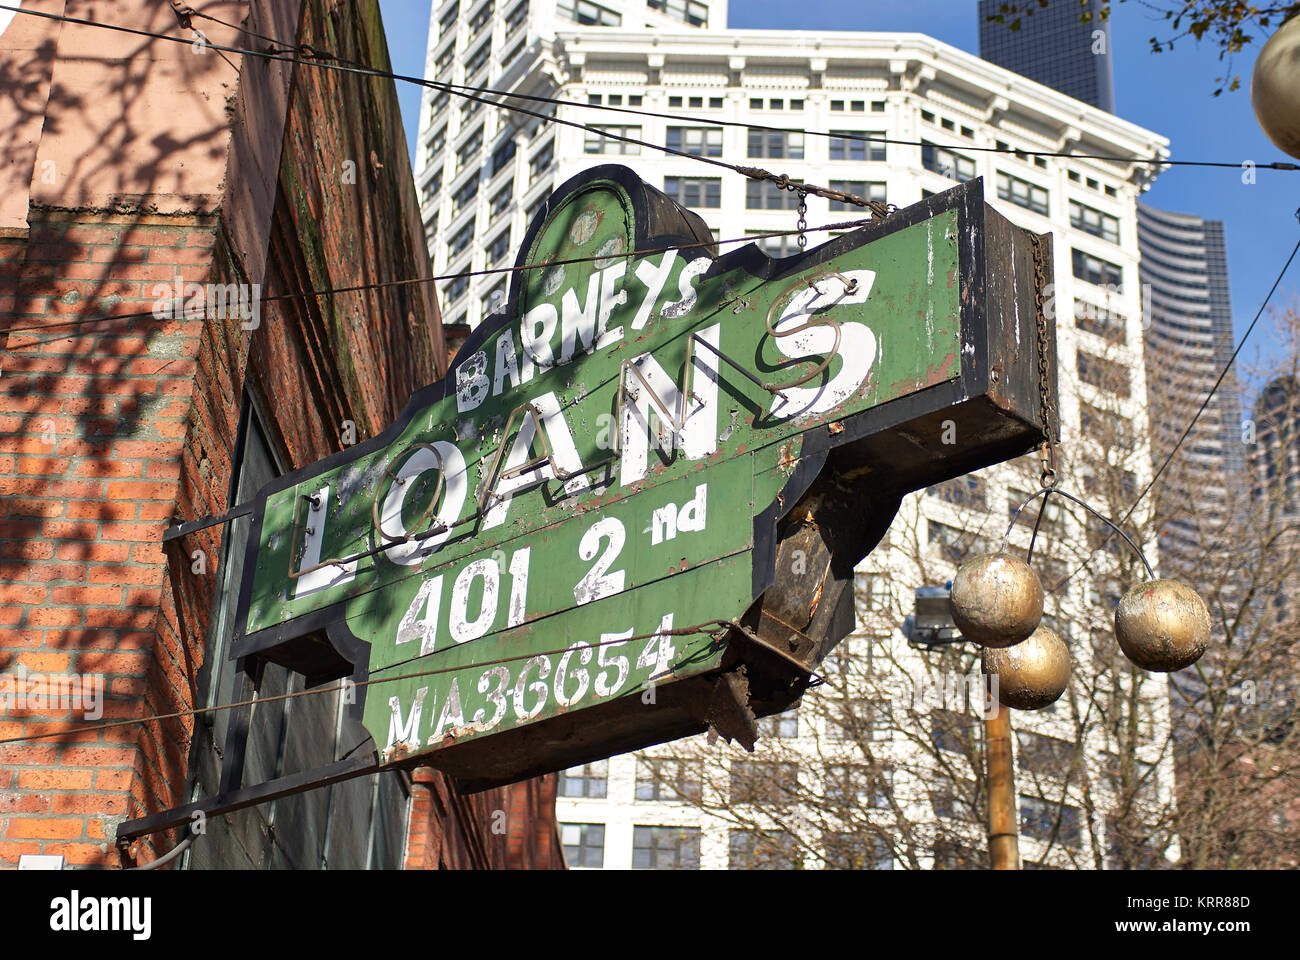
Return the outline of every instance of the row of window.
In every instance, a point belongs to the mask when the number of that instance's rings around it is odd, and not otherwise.
[[[663,191],[682,206],[693,209],[721,209],[722,182],[720,178],[680,177],[665,177]],[[783,189],[774,182],[749,180],[746,184],[746,208],[760,210],[797,210],[801,198],[796,191]],[[883,182],[832,180],[827,185],[832,189],[883,202],[885,198],[885,186]],[[860,207],[841,200],[831,200],[828,207],[832,210],[854,210]]]
[[[881,132],[832,130],[828,145],[829,159],[833,161],[882,162],[886,161],[886,147]],[[595,125],[585,131],[584,154],[640,155],[640,143],[628,142],[644,140],[641,125]],[[748,158],[800,160],[805,158],[805,135],[801,133],[750,128],[748,134]],[[697,156],[718,157],[722,156],[723,132],[722,127],[693,127],[671,126],[666,129],[666,146],[672,150]]]
[[[634,825],[633,830],[632,869],[700,869],[700,827]],[[728,861],[730,869],[799,869],[804,864],[804,852],[795,836],[785,830],[767,831],[732,829],[728,838]],[[821,857],[828,868],[846,870],[893,869],[894,861],[889,845],[883,838],[866,838],[854,833],[829,833],[824,836]],[[605,825],[594,823],[561,823],[560,830],[567,863],[571,867],[600,868],[604,866]]]
[[[637,761],[635,797],[637,801],[700,802],[702,787],[702,761],[679,758],[639,757]],[[737,761],[731,765],[729,782],[730,800],[734,803],[761,803],[798,796],[798,764],[769,761]],[[887,809],[892,773],[887,769],[877,769],[859,764],[829,764],[822,792],[826,800],[850,800],[867,807]],[[608,760],[600,760],[564,771],[559,778],[558,796],[572,798],[605,799],[608,791]]]
[[[702,96],[670,95],[668,99],[668,108],[678,108],[720,110],[724,108],[726,98],[714,96],[706,97]],[[766,98],[749,98],[749,108],[753,110],[783,110],[787,109],[796,110],[804,108],[804,99]],[[608,94],[588,93],[587,101],[589,105],[623,106],[624,94]],[[846,112],[846,103],[850,112],[867,112],[867,101],[856,101],[832,100],[829,104],[831,112]],[[627,106],[636,107],[643,105],[643,95],[626,95]],[[885,112],[885,101],[871,101],[871,112]]]
[[[469,23],[469,34],[471,39],[477,38],[491,22],[495,4],[490,0],[475,12]],[[528,0],[524,0],[508,10],[505,19],[505,33],[508,38],[526,20],[529,8]],[[456,2],[439,20],[439,42],[450,34],[456,29],[461,5]]]

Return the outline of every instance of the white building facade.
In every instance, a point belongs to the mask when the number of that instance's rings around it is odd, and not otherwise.
[[[1027,151],[1126,158],[1161,157],[1166,139],[920,34],[726,30],[726,4],[660,0],[595,3],[528,0],[450,1],[433,10],[427,77],[449,82],[551,97],[574,105],[514,101],[526,109],[628,136],[905,206],[982,175],[988,201],[1018,226],[1053,235],[1055,288],[1048,303],[1057,323],[1061,431],[1064,449],[1088,445],[1140,489],[1150,475],[1149,446],[1125,453],[1107,451],[1098,423],[1127,423],[1130,437],[1146,437],[1136,205],[1153,172],[1150,163],[1030,155]],[[562,181],[596,163],[620,162],[703,217],[721,241],[795,228],[797,196],[722,169],[453,95],[430,92],[423,103],[416,170],[436,274],[510,266],[538,204]],[[726,817],[672,797],[633,754],[566,774],[556,808],[572,867],[743,867],[746,840]],[[889,539],[862,563],[864,634],[876,633],[900,676],[931,655],[911,651],[898,627],[916,586],[950,580],[958,554],[1002,537],[1009,503],[1033,488],[1013,466],[1002,466],[907,499]],[[1028,825],[1021,844],[1025,861],[1076,865],[1061,834],[1083,851],[1107,844],[1107,800],[1070,800],[1071,783],[1061,783],[1063,811],[1055,810],[1052,850],[1035,839],[1041,802],[1021,799]],[[1144,744],[1131,759],[1146,772],[1146,795],[1158,801],[1172,794],[1172,767],[1161,745],[1169,727],[1163,678],[1142,685]],[[822,790],[831,732],[805,709],[800,717],[766,722],[771,739],[808,757],[794,774],[807,790]],[[440,285],[444,323],[477,325],[505,295],[507,274]],[[1060,706],[1048,715],[1015,714],[1014,725],[1082,750],[1091,768],[1118,751],[1101,733],[1084,735]],[[880,813],[923,823],[939,816],[924,777],[909,773],[893,785],[903,807]],[[1099,609],[1108,599],[1074,584],[1048,605],[1057,622],[1073,619],[1070,603]],[[864,211],[808,197],[808,226],[864,218]],[[704,798],[728,777],[683,771],[687,792]],[[873,866],[939,865],[934,856],[906,861],[884,849],[868,858]],[[799,252],[792,236],[760,242],[775,257]],[[901,757],[913,748],[885,737],[872,749]],[[705,763],[725,768],[737,751],[714,751]],[[1083,494],[1084,479],[1066,475],[1066,489]],[[1082,544],[1089,530],[1059,521]],[[1012,535],[1013,548],[1027,546],[1028,530]],[[828,239],[827,233],[808,233],[809,249]],[[823,840],[801,834],[800,844],[812,850]],[[751,123],[790,131],[751,130]],[[827,862],[803,856],[806,867]],[[983,848],[976,828],[969,843]]]

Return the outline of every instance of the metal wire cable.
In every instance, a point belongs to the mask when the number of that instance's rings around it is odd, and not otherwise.
[[[273,46],[268,52],[204,42],[211,49],[283,62],[320,67],[415,84],[545,120],[579,128],[601,136],[740,171],[737,166],[724,161],[670,148],[665,145],[609,133],[599,128],[487,99],[482,95],[526,100],[550,105],[602,110],[678,120],[686,123],[721,126],[741,126],[773,132],[796,132],[816,136],[914,146],[933,146],[939,149],[1106,161],[1110,162],[1214,167],[1241,169],[1241,163],[1236,161],[1208,161],[1129,157],[958,144],[948,145],[924,141],[769,126],[739,121],[728,121],[651,111],[629,107],[587,104],[534,94],[524,94],[434,80],[375,69],[302,44],[293,47]],[[0,2],[0,9],[80,25],[119,31],[150,38],[191,45],[193,40],[108,23],[23,9]],[[1300,164],[1278,161],[1255,164],[1256,169],[1300,171]],[[260,35],[190,10],[190,16],[198,15],[254,36]],[[309,55],[304,58],[283,55],[295,51],[304,51]]]
[[[259,298],[259,303],[264,303],[395,287],[488,275],[507,274],[574,264],[660,254],[675,250],[684,250],[719,245],[749,243],[758,240],[798,235],[802,232],[821,232],[856,229],[874,222],[869,218],[790,230],[748,235],[738,238],[684,242],[670,247],[647,248],[614,255],[569,258],[507,267],[486,268],[436,276],[399,279],[331,288],[311,289]],[[177,317],[159,318],[150,310],[123,314],[78,318],[47,324],[22,327],[17,326],[0,329],[0,334],[33,332],[38,333],[82,324],[135,319],[152,319],[173,320]],[[99,336],[114,335],[110,333],[92,333]],[[58,336],[42,342],[66,338]]]
[[[1166,470],[1215,395],[1257,324],[1267,306],[1300,250],[1300,240],[1294,247],[1243,336],[1220,373],[1214,384],[1166,457],[1116,526],[1120,527],[1127,523],[1138,506],[1152,489]],[[1114,535],[1113,529],[1088,555],[1080,565],[1061,579],[1053,588],[1053,593],[1079,573],[1088,568],[1096,554],[1107,546]]]
[[[872,209],[883,216],[888,212],[884,204],[841,191],[793,180],[787,176],[775,174],[761,168],[742,166],[717,158],[707,157],[653,142],[611,132],[606,129],[517,106],[507,106],[477,94],[459,90],[450,90],[456,95],[469,100],[503,108],[547,122],[582,130],[612,140],[635,145],[729,170],[756,180],[769,180],[784,188],[850,202]],[[310,60],[282,55],[281,49],[266,52],[218,44],[204,38],[201,44],[208,49],[296,64],[320,66],[324,68],[378,78],[398,80],[439,89],[437,82],[364,67],[353,66],[339,60],[326,52],[319,52],[305,43],[291,49],[309,52]],[[193,44],[191,40],[91,20],[24,10],[0,3],[0,8],[80,25],[115,30],[176,43]]]
[[[346,680],[339,686],[321,686],[275,695],[180,711],[86,724],[45,733],[28,734],[0,739],[0,747],[10,744],[104,730],[118,727],[194,716],[323,693],[343,692],[373,685],[420,678],[509,663],[537,656],[561,655],[576,649],[572,645],[560,649],[524,652],[510,656],[451,667],[444,667],[385,677],[374,677],[361,681]],[[590,649],[659,637],[701,635],[708,636],[721,629],[742,628],[736,621],[714,619],[686,627],[663,630],[610,640],[585,642]],[[452,646],[427,655],[445,654],[460,648]]]

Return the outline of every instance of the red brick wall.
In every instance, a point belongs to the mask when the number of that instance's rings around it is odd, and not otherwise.
[[[203,276],[214,238],[211,221],[32,212],[28,241],[0,245],[4,328],[40,326],[40,331],[7,333],[0,375],[0,619],[0,672],[30,671],[103,675],[105,719],[182,710],[189,705],[187,676],[165,644],[156,646],[165,565],[159,537],[179,498],[179,458],[187,429],[202,322],[143,319],[59,326],[89,316],[152,310],[154,285],[183,271],[187,278]],[[0,747],[0,863],[12,863],[24,852],[62,853],[73,863],[106,862],[114,824],[128,813],[128,798],[148,781],[155,802],[172,802],[184,776],[178,728],[134,725]],[[40,714],[8,713],[0,723],[0,738],[47,731]],[[68,715],[46,711],[47,720]]]

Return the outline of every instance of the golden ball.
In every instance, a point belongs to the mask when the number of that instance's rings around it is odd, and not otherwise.
[[[1198,593],[1182,583],[1171,580],[1150,580],[1137,585],[1123,596],[1115,611],[1115,635],[1123,652],[1133,663],[1149,671],[1168,672],[1182,669],[1196,662],[1208,647],[1211,625],[1208,608]]]
[[[1259,125],[1272,142],[1281,150],[1294,157],[1300,158],[1300,16],[1295,16],[1282,25],[1257,54],[1251,85],[1251,101]]]
[[[961,566],[953,580],[951,591],[952,617],[964,638],[985,647],[1007,647],[1020,642],[1031,635],[1041,620],[1044,596],[1041,582],[1035,571],[1025,562],[1000,554],[972,558]]]
[[[1068,648],[1058,635],[1048,627],[1040,625],[1022,642],[1003,648],[986,648],[982,654],[984,672],[996,677],[998,699],[1005,706],[1016,709],[1033,710],[1044,708],[1058,699],[1066,688],[1070,673],[1070,660]]]

